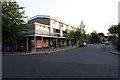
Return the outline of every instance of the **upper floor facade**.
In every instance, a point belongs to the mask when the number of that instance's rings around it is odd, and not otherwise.
[[[28,23],[31,27],[29,31],[29,32],[37,34],[41,34],[46,35],[53,36],[66,37],[66,30],[69,31],[76,30],[76,28],[75,27],[68,24],[63,21],[57,19],[53,17],[46,15],[38,15],[33,17],[29,19],[28,18]]]

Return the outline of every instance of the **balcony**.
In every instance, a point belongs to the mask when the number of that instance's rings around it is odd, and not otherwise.
[[[65,33],[61,36],[60,33],[53,32],[43,31],[35,31],[37,32],[33,31],[28,31],[27,33],[28,35],[33,34],[43,35],[50,36],[62,37],[67,37],[67,33],[66,35]]]
[[[60,37],[60,33],[54,33],[55,35],[56,36]]]
[[[63,37],[68,37],[67,34],[63,34]]]

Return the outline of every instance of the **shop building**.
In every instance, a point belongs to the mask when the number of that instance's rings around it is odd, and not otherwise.
[[[57,48],[58,47],[71,46],[72,42],[72,38],[71,40],[67,35],[66,31],[68,31],[68,32],[72,30],[73,30],[77,29],[75,27],[68,24],[63,21],[57,19],[53,17],[46,15],[39,15],[35,16],[29,19],[28,20],[29,29],[27,31],[25,45],[27,47],[25,47],[27,51],[33,50],[32,49],[36,51],[37,50],[42,49],[44,50],[46,48],[53,47]]]

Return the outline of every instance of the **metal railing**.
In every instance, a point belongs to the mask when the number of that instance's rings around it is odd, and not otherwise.
[[[29,31],[25,33],[28,35],[35,34],[42,35],[51,36],[63,37],[68,37],[67,34],[63,34],[62,36],[61,35],[60,33],[52,32],[46,32],[48,31],[44,32],[46,31],[42,32],[44,31],[38,31],[40,32],[36,31],[38,32]]]

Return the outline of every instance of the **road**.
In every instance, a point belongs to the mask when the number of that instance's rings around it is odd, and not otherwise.
[[[117,78],[118,76],[118,56],[113,54],[109,53],[107,47],[103,44],[95,44],[93,45],[91,44],[86,47],[76,48],[68,50],[58,52],[47,54],[34,55],[14,56],[3,56],[3,65],[2,63],[3,71],[3,78]]]

